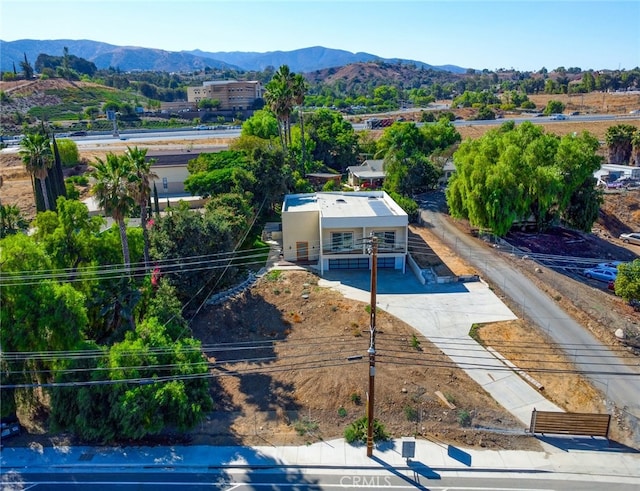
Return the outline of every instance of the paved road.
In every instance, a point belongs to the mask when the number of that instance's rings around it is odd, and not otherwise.
[[[488,477],[480,477],[476,472],[471,475],[457,475],[449,472],[443,473],[420,464],[415,464],[409,469],[368,470],[350,469],[336,469],[319,472],[308,469],[283,468],[264,472],[250,469],[240,472],[235,471],[215,470],[196,472],[184,472],[173,469],[160,469],[147,471],[115,472],[61,472],[29,473],[11,480],[5,476],[0,488],[8,491],[13,489],[90,491],[101,490],[149,490],[158,491],[182,489],[195,490],[214,489],[234,491],[254,490],[293,489],[297,490],[370,489],[401,490],[412,489],[435,490],[496,491],[572,490],[579,491],[598,491],[614,485],[611,481],[594,480],[591,476],[573,480],[564,480],[561,475],[553,475],[549,473],[513,472],[503,474],[495,473]],[[637,483],[615,482],[616,491],[631,491],[637,489]]]
[[[421,218],[434,226],[441,238],[453,249],[480,271],[484,277],[488,278],[495,284],[519,306],[518,316],[525,317],[536,324],[561,346],[578,369],[584,373],[605,396],[608,403],[613,403],[626,414],[629,423],[634,430],[636,440],[640,443],[640,365],[631,367],[618,361],[617,355],[593,336],[589,331],[574,320],[551,299],[527,278],[511,268],[509,264],[495,252],[459,230],[448,222],[438,210],[442,196],[422,195]]]

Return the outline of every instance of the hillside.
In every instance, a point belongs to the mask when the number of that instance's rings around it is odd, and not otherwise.
[[[361,52],[355,53],[344,50],[315,46],[290,51],[254,52],[206,52],[199,49],[179,52],[131,46],[120,46],[89,40],[72,40],[68,39],[46,40],[37,40],[25,39],[9,42],[0,40],[0,71],[12,71],[13,63],[18,66],[25,56],[33,63],[41,53],[53,56],[60,56],[66,46],[72,54],[94,63],[98,69],[107,69],[113,67],[123,71],[133,71],[148,70],[168,72],[190,72],[206,68],[231,69],[250,71],[261,71],[270,66],[275,67],[286,64],[295,72],[306,72],[363,61],[380,60],[391,63],[404,63],[453,72],[465,72],[464,68],[451,65],[440,67],[433,67],[421,61],[392,58],[387,60],[374,54]]]

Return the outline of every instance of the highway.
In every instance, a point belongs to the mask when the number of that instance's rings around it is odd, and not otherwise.
[[[136,130],[122,129],[116,137],[110,131],[100,132],[88,132],[86,136],[65,136],[69,133],[58,134],[56,138],[65,137],[75,141],[79,148],[90,148],[98,146],[115,144],[130,145],[143,145],[150,142],[169,142],[179,140],[189,140],[195,142],[209,140],[213,138],[221,138],[225,139],[239,137],[242,128],[198,130],[190,127],[185,128],[142,130]],[[551,120],[549,116],[538,117],[531,115],[512,118],[501,118],[493,120],[453,120],[453,126],[489,126],[500,125],[507,121],[512,121],[517,124],[525,121],[529,121],[535,124],[564,123],[585,123],[601,121],[610,121],[616,124],[623,124],[631,119],[639,119],[640,115],[624,115],[591,114],[585,115],[568,116],[566,120]],[[17,151],[19,145],[17,140],[5,140],[10,146],[1,151],[10,152]],[[364,123],[352,123],[354,130],[359,131],[366,130]],[[376,115],[363,115],[363,119],[370,117],[376,117]],[[416,123],[417,127],[429,123]]]

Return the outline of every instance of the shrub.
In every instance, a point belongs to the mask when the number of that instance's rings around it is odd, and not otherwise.
[[[316,431],[319,427],[318,423],[308,418],[303,418],[298,420],[294,424],[294,428],[297,433],[301,436]]]
[[[282,271],[278,270],[273,270],[269,272],[268,272],[266,276],[264,277],[269,281],[275,281],[279,280],[282,274]]]
[[[366,443],[367,435],[368,420],[366,416],[360,418],[349,425],[344,432],[344,437],[347,443]],[[383,424],[376,419],[373,420],[373,439],[375,442],[388,440],[389,436]]]
[[[416,335],[414,334],[412,334],[411,343],[411,345],[414,349],[419,350],[421,349],[420,342]]]
[[[73,183],[72,183],[67,180],[65,183],[66,197],[71,200],[79,200],[80,196],[80,193],[76,188]]]
[[[360,405],[361,403],[361,397],[359,393],[355,392],[351,394],[350,399],[351,397],[351,402],[355,404],[356,405]]]
[[[471,424],[472,419],[470,413],[466,410],[462,409],[458,411],[458,413],[457,418],[460,425],[464,427],[468,427],[472,425]]]
[[[474,340],[480,344],[483,345],[483,343],[479,333],[481,326],[480,324],[474,323],[471,327],[469,332],[469,336]]]
[[[346,417],[348,413],[347,414],[347,410],[344,407],[340,407],[338,410],[338,416],[342,418]]]
[[[408,405],[404,407],[404,414],[407,420],[410,421],[414,422],[418,420],[418,413],[416,409],[412,406]]]

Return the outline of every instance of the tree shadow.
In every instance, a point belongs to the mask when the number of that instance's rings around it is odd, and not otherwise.
[[[192,324],[193,336],[201,341],[204,353],[211,365],[211,393],[216,403],[216,411],[210,413],[207,424],[211,438],[218,444],[242,443],[243,435],[235,434],[234,423],[244,417],[244,426],[254,427],[250,431],[252,439],[260,439],[259,430],[264,422],[277,420],[290,421],[289,411],[297,412],[300,408],[294,397],[295,389],[293,384],[282,382],[268,373],[272,369],[276,369],[282,356],[277,354],[277,343],[286,339],[293,326],[280,310],[260,296],[248,290],[221,304],[207,307]],[[241,406],[223,382],[224,377],[232,377],[238,381],[236,389],[242,401]],[[252,410],[258,412],[252,421],[247,419]],[[281,287],[274,281],[274,291]]]

